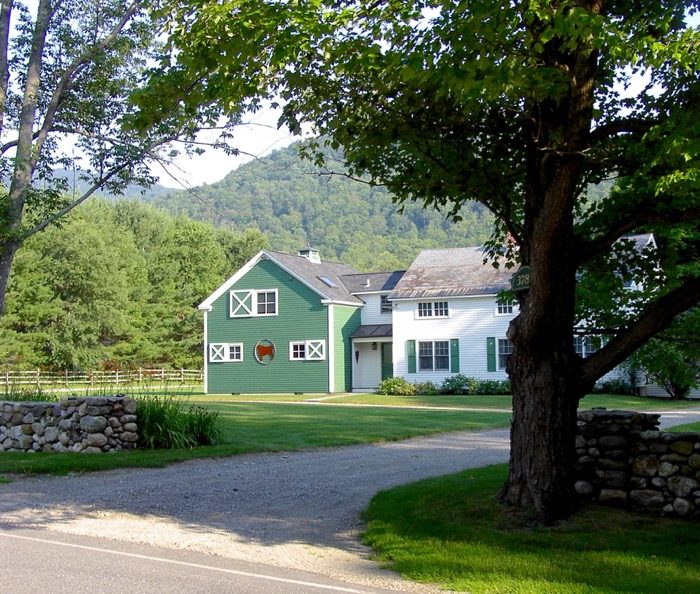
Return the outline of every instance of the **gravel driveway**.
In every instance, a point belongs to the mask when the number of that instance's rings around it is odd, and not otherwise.
[[[377,491],[428,477],[456,472],[463,469],[507,461],[509,447],[506,429],[475,433],[459,432],[398,442],[282,454],[253,454],[213,460],[198,460],[173,465],[164,469],[128,469],[75,476],[18,478],[9,484],[0,484],[0,528],[34,527],[67,533],[146,543],[170,548],[189,549],[237,559],[310,571],[358,584],[410,591],[431,591],[425,587],[406,582],[368,560],[369,552],[357,539],[361,526],[359,515]],[[700,419],[696,410],[661,419],[664,425]]]
[[[359,515],[377,491],[424,478],[508,460],[508,431],[497,430],[478,433],[459,432],[398,442],[282,454],[254,454],[214,460],[199,460],[176,464],[164,469],[137,469],[110,471],[77,476],[20,478],[8,484],[0,484],[0,528],[31,527],[205,552],[227,557],[315,572],[359,584],[399,590],[426,591],[430,590],[404,581],[368,560],[369,552],[357,539],[361,526]]]

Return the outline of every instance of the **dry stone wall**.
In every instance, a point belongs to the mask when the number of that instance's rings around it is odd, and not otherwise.
[[[576,492],[582,498],[665,515],[674,515],[695,518],[700,517],[700,434],[663,432],[658,430],[659,415],[622,411],[608,411],[603,408],[579,412],[576,445],[578,458]]]
[[[136,409],[137,404],[134,399],[121,396],[107,397],[69,397],[59,402],[14,402],[0,401],[0,452],[7,451],[80,452],[91,453],[119,451],[136,447],[138,432]]]

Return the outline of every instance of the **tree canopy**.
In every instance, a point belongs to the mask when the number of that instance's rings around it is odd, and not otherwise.
[[[168,114],[156,122],[140,122],[136,131],[132,97],[144,88],[144,70],[161,57],[163,17],[158,13],[159,0],[38,0],[34,2],[3,0],[0,4],[0,210],[0,314],[4,308],[6,286],[15,253],[23,241],[52,224],[99,189],[119,193],[131,182],[148,185],[154,180],[147,164],[167,161],[175,141],[182,141],[186,150],[190,149],[200,127],[213,123],[205,107],[185,110],[171,104]],[[81,191],[64,176],[53,174],[57,166],[71,171],[71,179],[83,182]],[[227,125],[236,125],[235,117]]]
[[[256,231],[234,233],[183,217],[173,217],[150,206],[128,201],[111,204],[96,199],[78,208],[65,218],[63,225],[51,227],[27,240],[18,252],[8,288],[7,311],[0,321],[0,359],[7,365],[24,369],[36,367],[60,370],[120,369],[154,366],[200,368],[202,356],[202,320],[196,306],[230,275],[267,244],[263,235]]]
[[[531,269],[530,290],[519,294],[520,312],[507,333],[515,348],[508,364],[514,395],[510,475],[502,497],[508,503],[533,509],[541,521],[549,522],[572,513],[575,500],[572,477],[577,402],[598,378],[621,362],[700,299],[697,251],[700,216],[700,31],[686,22],[699,8],[695,0],[546,0],[449,2],[441,0],[355,2],[348,1],[181,0],[171,5],[171,70],[159,72],[158,84],[175,80],[196,86],[199,91],[171,99],[219,106],[223,112],[236,113],[240,105],[257,106],[263,97],[279,96],[283,105],[283,122],[296,132],[307,126],[344,154],[350,174],[384,184],[397,199],[446,208],[456,216],[465,200],[476,200],[491,209],[498,223],[490,248]],[[571,340],[578,322],[576,289],[579,276],[600,267],[607,258],[618,272],[612,292],[596,295],[602,310],[624,312],[617,326],[588,330],[604,332],[608,342],[586,360],[576,354]],[[650,231],[658,237],[657,261],[665,270],[634,307],[626,309],[615,300],[625,279],[637,269],[637,254],[620,239],[629,234]],[[590,201],[584,191],[589,183],[614,177],[614,190],[604,200]],[[309,155],[322,162],[324,152],[309,150]]]

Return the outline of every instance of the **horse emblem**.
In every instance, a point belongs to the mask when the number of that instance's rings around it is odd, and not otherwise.
[[[274,358],[276,350],[275,346],[269,339],[261,339],[256,343],[254,352],[255,358],[260,364],[269,364]]]

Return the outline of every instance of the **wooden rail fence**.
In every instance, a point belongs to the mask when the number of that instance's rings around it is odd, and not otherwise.
[[[96,371],[82,372],[49,372],[37,369],[37,370],[18,371],[10,370],[0,371],[0,387],[23,386],[86,385],[114,385],[149,382],[191,384],[201,383],[204,379],[202,370],[181,369],[171,370],[162,368],[158,369],[150,369],[142,368],[133,370]]]

